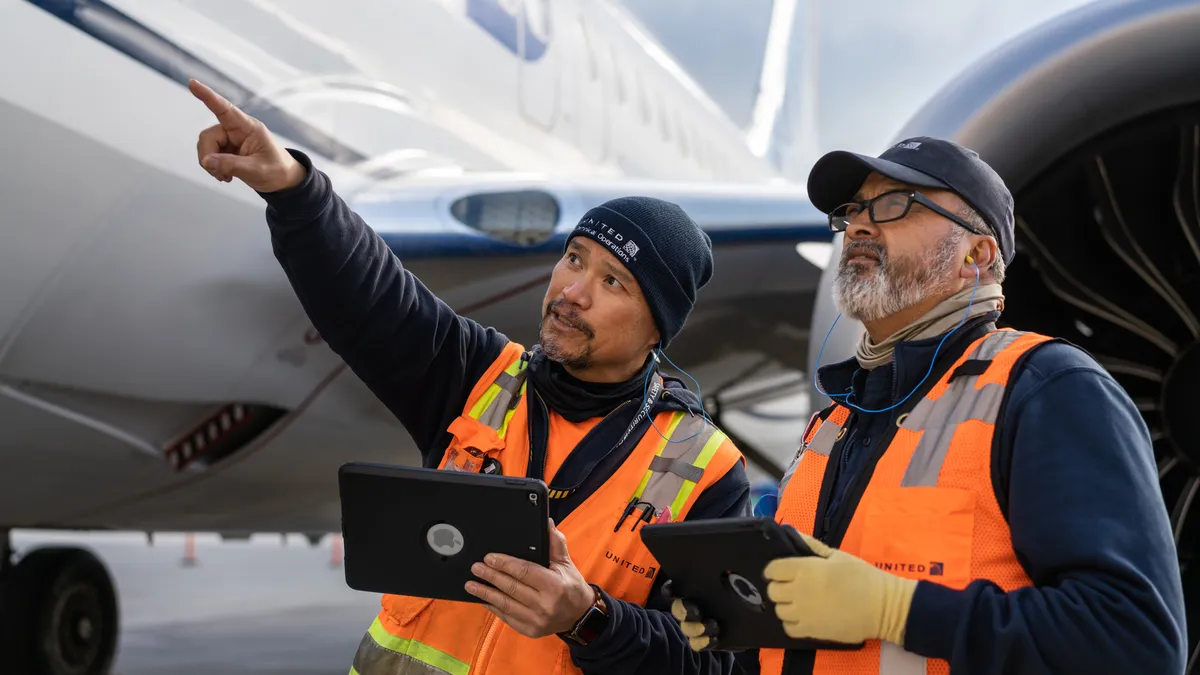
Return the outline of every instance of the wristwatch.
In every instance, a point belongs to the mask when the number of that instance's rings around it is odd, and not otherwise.
[[[568,639],[581,645],[588,645],[602,634],[607,625],[609,617],[606,603],[597,585],[591,584],[595,594],[593,603],[569,632],[559,633],[560,637]]]

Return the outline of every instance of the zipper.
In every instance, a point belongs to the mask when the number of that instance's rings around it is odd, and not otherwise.
[[[498,628],[499,618],[493,615],[489,620],[488,627],[477,650],[471,662],[480,666],[486,666],[486,657],[493,642]],[[486,668],[481,668],[480,672],[486,672]],[[473,673],[476,668],[472,667]]]
[[[542,454],[542,466],[539,474],[546,483],[550,482],[546,475],[546,469],[548,462],[548,457],[549,435],[550,429],[548,408],[539,394],[538,399],[539,404],[543,413],[543,419],[545,423],[545,450]]]
[[[898,368],[896,364],[896,360],[893,355],[891,363],[892,395],[891,399],[894,405],[898,397]]]

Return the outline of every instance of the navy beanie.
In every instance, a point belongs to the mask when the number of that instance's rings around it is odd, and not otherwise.
[[[693,307],[697,291],[709,281],[713,272],[711,239],[678,205],[651,197],[629,196],[610,200],[586,212],[566,241],[581,235],[603,244],[637,280],[661,336],[661,347],[665,348],[681,330]]]

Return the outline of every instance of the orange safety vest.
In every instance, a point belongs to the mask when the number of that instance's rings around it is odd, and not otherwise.
[[[1002,328],[975,341],[910,413],[899,416],[897,433],[880,458],[856,508],[839,548],[898,576],[937,583],[960,590],[976,579],[989,579],[1007,592],[1031,584],[1015,553],[1008,524],[996,500],[991,477],[992,448],[995,426],[1015,363],[1024,353],[1051,338]],[[836,403],[809,426],[797,458],[782,481],[776,520],[812,536],[829,455],[842,436],[851,409]],[[813,675],[908,675],[912,673],[949,675],[948,661],[923,658],[887,641],[869,640],[862,649],[850,651],[817,650]],[[761,650],[759,657],[762,675],[779,675],[783,670],[784,650]]]
[[[657,514],[669,505],[673,520],[684,520],[698,496],[744,458],[724,434],[698,415],[680,411],[663,411],[654,417],[661,434],[648,430],[615,473],[556,527],[565,535],[571,557],[584,578],[618,599],[643,606],[647,602],[659,565],[634,529],[638,510],[615,532],[615,527],[633,497],[652,504]],[[479,604],[385,594],[382,607],[355,654],[350,675],[392,675],[410,672],[468,675],[527,673],[551,674],[580,672],[571,661],[567,642],[555,635],[533,640],[518,633]],[[526,362],[522,346],[510,343],[472,390],[461,415],[448,428],[455,438],[444,453],[440,469],[478,471],[485,455],[499,459],[503,475],[526,476],[529,452],[525,389]],[[568,492],[550,490],[551,499],[564,497]]]

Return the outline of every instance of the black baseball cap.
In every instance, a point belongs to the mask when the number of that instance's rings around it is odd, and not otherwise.
[[[920,136],[903,140],[890,147],[877,158],[846,151],[833,151],[821,157],[810,171],[807,186],[809,198],[815,207],[826,213],[852,200],[870,173],[876,172],[901,183],[917,186],[944,189],[954,192],[977,211],[996,233],[998,245],[1006,264],[1015,256],[1013,198],[1002,178],[974,151],[947,140]]]

